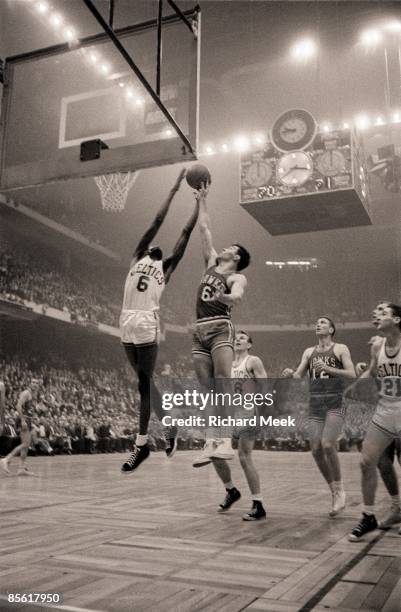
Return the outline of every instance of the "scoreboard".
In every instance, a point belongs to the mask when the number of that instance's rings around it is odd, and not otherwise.
[[[270,142],[242,153],[240,161],[240,204],[250,214],[271,234],[275,235],[324,230],[372,224],[369,213],[369,191],[366,160],[361,141],[356,133],[348,129],[336,131],[313,133],[310,142],[302,149],[296,148],[297,142],[289,142],[286,151],[283,144],[273,137]],[[293,118],[292,123],[287,119],[288,131],[288,140],[298,127]]]

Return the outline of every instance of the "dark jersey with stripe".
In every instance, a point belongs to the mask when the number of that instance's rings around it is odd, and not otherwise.
[[[310,356],[308,368],[309,374],[311,380],[310,385],[310,393],[322,395],[329,394],[341,394],[343,390],[343,383],[342,379],[323,371],[318,374],[316,372],[315,366],[319,361],[323,361],[328,366],[337,369],[344,369],[342,362],[336,355],[334,351],[335,343],[325,351],[322,351],[316,346]]]
[[[231,293],[227,283],[227,277],[233,273],[231,272],[226,275],[216,272],[216,266],[212,266],[205,271],[202,278],[197,292],[196,311],[196,315],[197,319],[202,319],[222,317],[230,318],[231,307],[221,302],[215,301],[210,301],[217,291],[224,293]]]

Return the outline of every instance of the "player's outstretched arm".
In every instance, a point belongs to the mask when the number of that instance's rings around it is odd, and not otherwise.
[[[213,246],[213,243],[211,231],[211,224],[206,202],[208,191],[208,187],[202,187],[201,189],[195,192],[196,201],[199,202],[199,224],[201,239],[203,255],[206,267],[216,264],[217,253]]]
[[[359,377],[354,380],[353,383],[346,388],[343,394],[344,397],[351,397],[354,391],[358,385],[360,380],[368,378],[376,375],[377,367],[377,354],[379,347],[373,345],[371,349],[371,358],[369,366],[361,373]]]
[[[191,235],[199,216],[199,202],[196,201],[194,213],[193,213],[183,230],[173,250],[173,253],[163,261],[163,268],[165,279],[165,283],[167,283],[184,254]]]
[[[138,260],[143,257],[160,228],[167,214],[172,201],[176,193],[179,189],[186,172],[184,168],[180,173],[172,189],[171,189],[167,198],[162,205],[152,223],[139,242],[133,256],[133,262]]]
[[[301,361],[299,365],[295,371],[289,368],[284,369],[281,376],[284,378],[297,378],[299,379],[304,377],[308,369],[310,356],[313,349],[307,348],[304,352],[302,356]]]

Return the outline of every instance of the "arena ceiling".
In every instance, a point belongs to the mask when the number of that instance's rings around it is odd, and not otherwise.
[[[391,18],[400,10],[397,2],[228,2],[202,1],[202,47],[200,107],[200,143],[219,142],[239,132],[250,132],[267,128],[279,112],[293,106],[304,107],[313,112],[318,120],[339,120],[363,110],[374,113],[383,107],[385,78],[381,56],[357,56],[354,43],[361,28],[367,27],[378,19]],[[264,261],[268,259],[316,257],[321,262],[338,261],[362,266],[369,262],[380,261],[387,266],[400,261],[400,242],[401,206],[385,205],[376,212],[375,226],[272,238],[238,204],[238,167],[236,155],[219,155],[206,159],[214,179],[209,198],[216,246],[236,240],[251,246],[255,263],[249,273],[253,282],[264,282],[266,271]],[[74,208],[78,220],[81,210],[94,217],[94,225],[119,237],[118,246],[121,255],[127,256],[179,172],[179,166],[143,171],[128,198],[127,209],[123,214],[111,216],[100,210],[99,192],[92,179],[75,180],[18,191],[14,196],[20,202],[56,204],[58,210]],[[0,7],[1,26],[0,55],[4,57],[59,43],[61,38],[33,8],[33,0],[1,0]],[[65,15],[81,36],[97,33],[99,28],[80,0],[52,0],[52,8]],[[300,34],[315,34],[322,51],[319,60],[310,68],[291,65],[288,61],[288,48]],[[140,1],[116,0],[115,27],[154,18],[158,4],[152,0]],[[161,235],[161,243],[170,248],[176,237],[179,223],[190,213],[192,193],[185,185],[179,194]],[[193,239],[181,276],[184,283],[194,272],[193,260],[197,260],[201,269],[197,236]],[[108,2],[99,0],[95,3],[107,17]],[[194,3],[181,0],[177,3],[184,9],[193,7]]]

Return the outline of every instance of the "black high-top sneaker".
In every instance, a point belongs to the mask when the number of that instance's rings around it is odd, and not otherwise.
[[[130,454],[126,462],[122,465],[121,470],[124,473],[130,473],[133,471],[149,456],[150,452],[147,444],[141,446],[135,446],[133,451]]]
[[[238,489],[234,487],[230,489],[227,489],[227,494],[224,500],[220,505],[218,512],[221,513],[225,512],[237,501],[241,498],[241,494]]]
[[[251,510],[242,517],[244,521],[254,521],[266,518],[266,512],[261,502],[254,500],[253,503]]]

